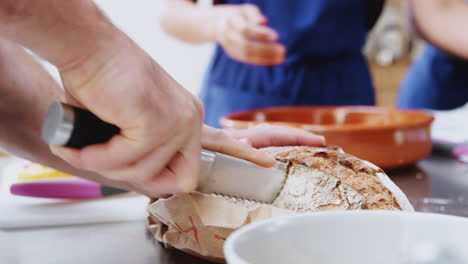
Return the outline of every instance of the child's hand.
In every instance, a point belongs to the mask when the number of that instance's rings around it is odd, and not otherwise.
[[[278,33],[274,30],[266,26],[267,19],[255,5],[247,4],[242,5],[232,5],[219,7],[221,11],[217,25],[216,34],[216,40],[224,49],[227,54],[234,59],[238,60],[245,63],[261,65],[276,65],[284,62],[286,50],[284,46],[278,43]]]

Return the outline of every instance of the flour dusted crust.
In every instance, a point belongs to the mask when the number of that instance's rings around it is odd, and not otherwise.
[[[331,210],[336,209],[347,210],[358,209],[362,208],[365,203],[365,197],[348,185],[342,183],[338,178],[328,175],[321,171],[297,164],[292,164],[289,168],[287,178],[284,187],[278,196],[272,204],[277,207],[290,209],[299,212],[306,212],[320,210]]]
[[[278,196],[271,205],[297,212],[307,212],[329,210],[355,210],[359,209],[380,210],[395,210],[414,211],[406,196],[389,178],[382,170],[373,164],[345,153],[340,147],[313,147],[289,146],[287,147],[272,147],[261,149],[273,155],[276,159],[287,162],[287,176],[285,184]],[[260,203],[233,197],[212,194],[217,197],[245,207],[259,206]]]
[[[273,205],[284,208],[296,203],[291,209],[298,211],[311,211],[319,209],[346,209],[350,210],[355,209],[386,210],[398,210],[413,211],[413,208],[404,194],[388,177],[381,169],[372,164],[345,153],[340,148],[334,147],[321,148],[292,146],[294,147],[274,147],[264,148],[263,150],[274,155],[279,160],[287,160],[294,164],[298,164],[312,168],[309,174],[313,180],[319,175],[328,179],[329,185],[322,183],[322,187],[315,189],[318,193],[323,192],[329,195],[327,202],[322,206],[318,200],[325,199],[318,194],[314,196],[310,195],[315,187],[310,187],[307,199],[299,196],[295,196],[290,193],[287,199],[283,192],[288,191],[288,179],[282,192]],[[322,188],[330,188],[332,180],[337,178],[339,186],[342,204],[337,201],[336,190],[331,192]],[[308,201],[309,207],[305,206]],[[280,198],[285,201],[279,201]]]

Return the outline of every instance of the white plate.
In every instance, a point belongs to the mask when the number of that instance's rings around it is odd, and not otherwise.
[[[224,250],[227,261],[231,264],[283,263],[334,264],[432,264],[455,264],[468,263],[468,218],[436,214],[386,211],[345,211],[343,212],[324,212],[308,214],[278,217],[246,226],[233,233],[226,241]]]

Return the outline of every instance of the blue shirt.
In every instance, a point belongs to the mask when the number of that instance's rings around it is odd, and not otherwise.
[[[268,20],[268,26],[279,32],[279,41],[287,48],[287,55],[284,63],[276,66],[257,66],[239,62],[230,58],[220,46],[216,47],[215,53],[205,79],[200,96],[205,105],[205,123],[217,127],[219,118],[230,112],[242,110],[272,106],[297,105],[367,105],[374,104],[374,92],[370,76],[362,50],[367,35],[367,0],[256,0],[247,2],[257,5]],[[240,4],[248,1],[224,1],[229,4]]]
[[[461,106],[468,102],[468,61],[451,55],[443,51],[432,45],[427,45],[420,57],[413,63],[407,72],[399,90],[398,102],[398,106],[402,108],[432,109],[445,110],[456,108]]]

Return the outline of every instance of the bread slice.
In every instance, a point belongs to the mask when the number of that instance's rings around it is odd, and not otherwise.
[[[309,211],[324,208],[330,208],[382,210],[398,210],[413,211],[413,208],[404,194],[389,178],[381,169],[370,163],[345,153],[340,148],[334,147],[319,148],[315,147],[292,146],[290,147],[269,147],[261,150],[274,155],[276,159],[289,161],[293,164],[299,164],[303,167],[293,167],[283,190],[273,205],[298,211]],[[326,192],[330,201],[335,199],[335,203],[324,203],[323,200]],[[299,184],[304,184],[304,188],[292,187]],[[304,172],[304,165],[312,170]],[[324,179],[328,177],[326,181],[317,182],[319,178]],[[304,196],[299,195],[299,190],[304,191]],[[341,203],[338,202],[338,196],[341,196]]]

